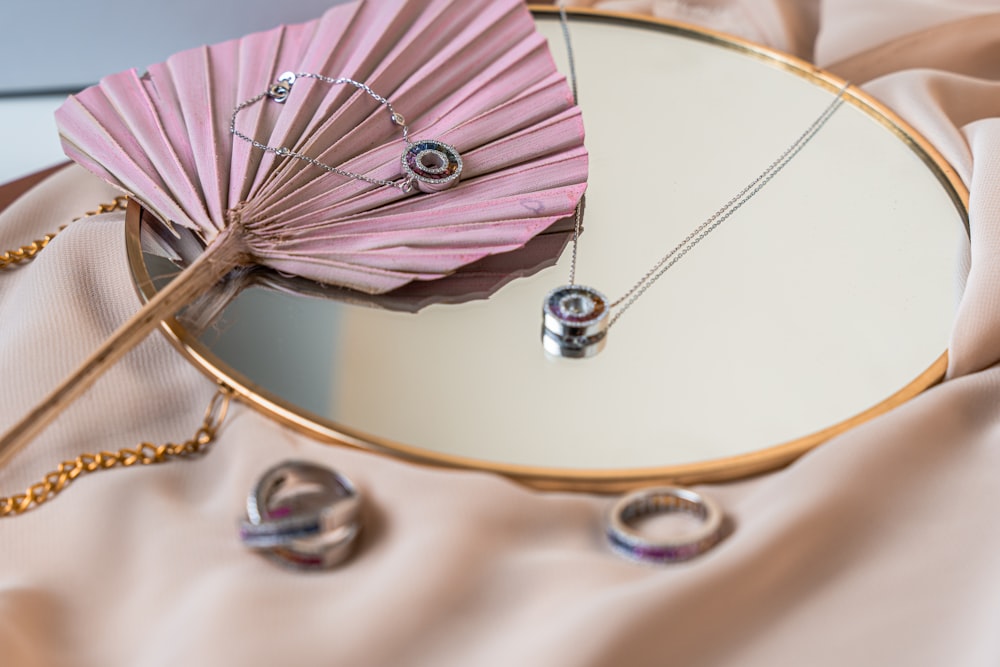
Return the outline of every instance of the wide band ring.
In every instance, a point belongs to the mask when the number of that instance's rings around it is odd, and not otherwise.
[[[259,478],[247,498],[246,517],[240,524],[240,538],[245,546],[260,551],[282,565],[305,569],[325,569],[344,561],[352,552],[361,529],[361,496],[349,479],[333,470],[307,462],[287,461],[272,467]]]
[[[630,559],[647,562],[662,563],[685,561],[702,554],[714,547],[723,538],[724,516],[718,505],[708,497],[691,490],[678,487],[664,486],[638,490],[623,497],[610,508],[607,520],[606,536],[615,551]],[[649,538],[635,527],[636,519],[659,513],[686,513],[700,520],[699,526],[683,535],[675,538]]]

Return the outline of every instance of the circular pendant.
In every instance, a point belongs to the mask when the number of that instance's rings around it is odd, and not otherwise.
[[[402,165],[406,174],[422,192],[430,193],[440,191],[451,187],[459,181],[463,167],[461,155],[453,146],[436,140],[423,140],[410,144],[402,155]]]
[[[610,308],[604,295],[594,289],[579,285],[567,285],[552,290],[545,299],[543,309],[542,344],[546,352],[554,356],[569,358],[585,358],[594,356],[604,348],[608,329]]]

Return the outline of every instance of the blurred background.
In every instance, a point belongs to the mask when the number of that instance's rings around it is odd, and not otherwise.
[[[134,67],[140,71],[177,51],[231,38],[284,23],[296,23],[316,18],[331,6],[346,0],[284,0],[280,2],[257,0],[178,0],[137,4],[123,0],[33,0],[29,2],[6,0],[0,3],[0,23],[5,29],[0,51],[0,184],[64,160],[52,115],[66,96],[96,82],[104,75]]]
[[[285,0],[281,2],[258,0],[177,0],[136,4],[126,0],[33,0],[29,2],[7,0],[0,4],[0,24],[5,27],[4,39],[0,43],[0,92],[3,96],[71,92],[96,82],[101,76],[133,67],[141,70],[180,50],[237,37],[250,32],[271,28],[282,23],[296,23],[316,18],[328,8],[344,0]]]

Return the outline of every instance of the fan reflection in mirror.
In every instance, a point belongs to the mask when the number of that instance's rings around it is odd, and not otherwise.
[[[409,313],[415,313],[433,304],[457,304],[487,299],[514,279],[531,276],[556,264],[572,235],[572,220],[568,218],[554,224],[546,231],[537,235],[521,248],[507,253],[492,255],[462,267],[447,277],[432,281],[413,282],[383,294],[371,295],[344,287],[326,285],[258,266],[236,268],[203,296],[183,310],[178,319],[190,332],[200,336],[242,292],[253,286],[303,296],[329,299],[351,304]],[[143,210],[141,214],[143,251],[151,263],[157,257],[167,260],[172,266],[159,262],[153,277],[158,290],[198,257],[204,249],[203,242],[191,231],[177,227],[178,236],[166,232],[166,227],[155,220],[150,212]]]

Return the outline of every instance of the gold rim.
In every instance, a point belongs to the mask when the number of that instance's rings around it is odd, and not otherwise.
[[[501,464],[434,452],[355,431],[297,407],[259,387],[213,355],[172,318],[160,325],[167,338],[198,368],[215,381],[231,387],[238,399],[297,431],[328,444],[345,445],[428,466],[481,470],[501,474],[537,489],[612,493],[654,483],[690,484],[729,481],[767,472],[785,466],[821,443],[894,408],[940,382],[948,369],[947,351],[902,389],[861,413],[813,434],[746,454],[688,464],[626,469],[586,470]],[[829,90],[839,91],[846,81],[803,60],[739,38],[687,24],[631,14],[573,8],[574,19],[621,23],[656,29],[732,49],[802,77]],[[845,99],[890,130],[924,161],[951,197],[967,227],[968,193],[962,181],[940,153],[896,114],[852,85],[845,94]],[[150,299],[156,291],[142,256],[140,232],[144,210],[136,201],[130,202],[126,218],[126,243],[130,266],[140,299]],[[555,7],[531,6],[536,15],[551,18],[559,14]]]

